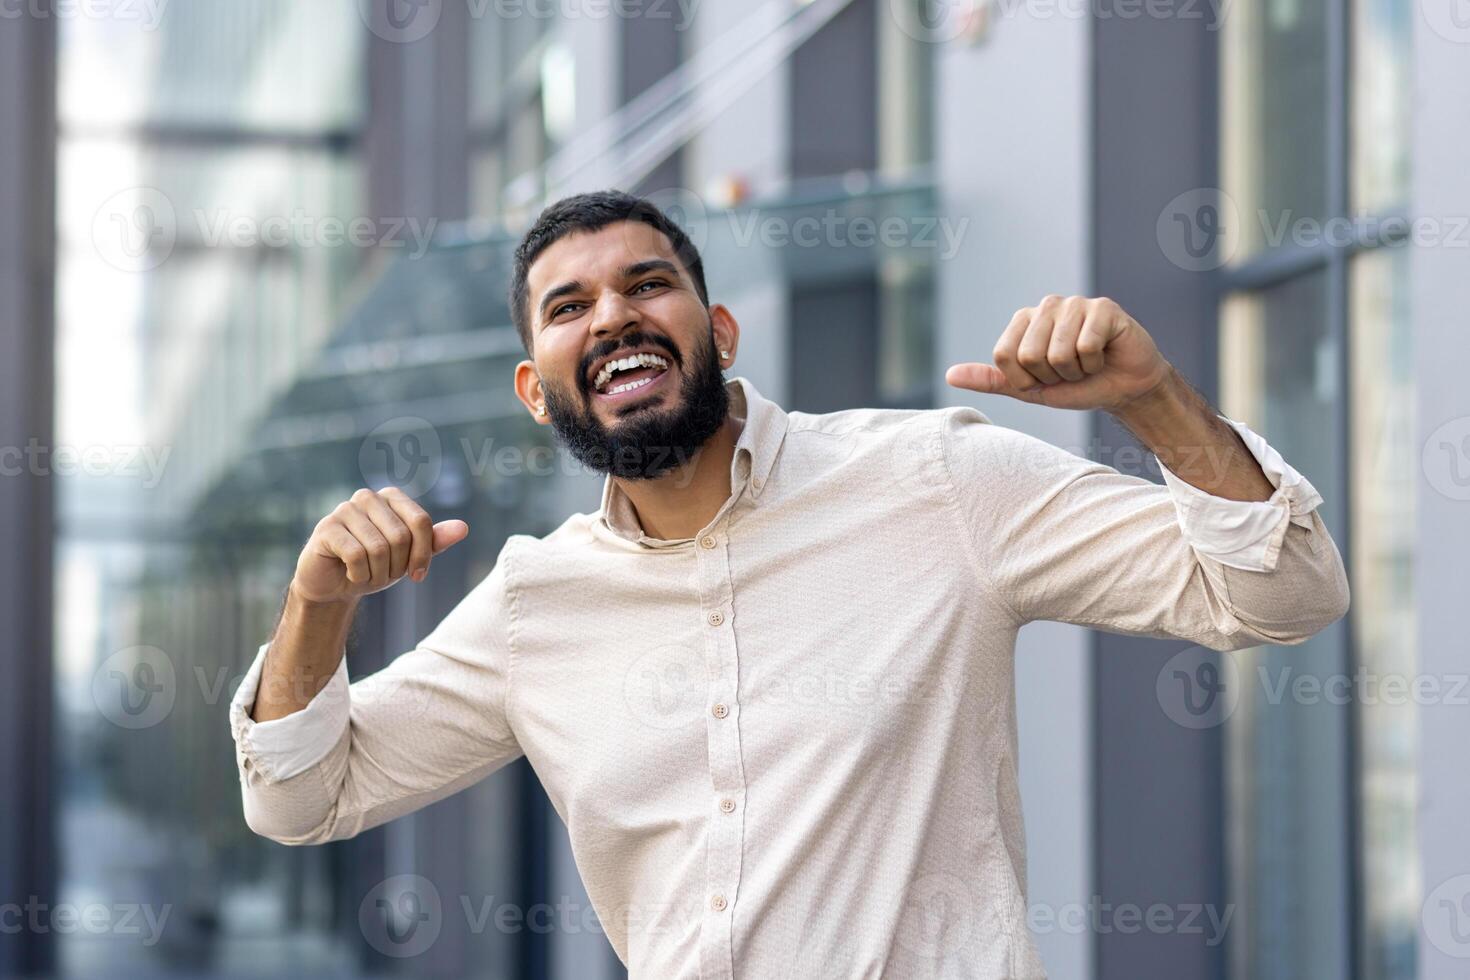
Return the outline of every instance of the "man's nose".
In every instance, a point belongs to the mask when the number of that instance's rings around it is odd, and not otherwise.
[[[639,323],[640,318],[635,304],[631,303],[620,291],[608,289],[604,291],[597,299],[591,326],[594,335],[600,338],[616,336]]]

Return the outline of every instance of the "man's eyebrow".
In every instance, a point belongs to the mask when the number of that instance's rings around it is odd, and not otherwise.
[[[664,272],[677,279],[679,275],[679,268],[671,262],[661,259],[650,259],[631,264],[619,270],[619,277],[625,279],[635,278],[650,272]],[[580,291],[586,287],[579,281],[574,280],[560,284],[546,292],[538,305],[538,313],[544,317],[548,306],[557,299],[563,296]]]
[[[626,266],[620,271],[620,276],[625,279],[637,277],[650,272],[659,271],[667,273],[677,279],[679,275],[679,268],[667,260],[659,259],[649,259]]]
[[[580,281],[573,280],[558,285],[545,293],[538,306],[538,312],[541,316],[545,315],[548,306],[555,300],[563,296],[580,291],[585,287]]]

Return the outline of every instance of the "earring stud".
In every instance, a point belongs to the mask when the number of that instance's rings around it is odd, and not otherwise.
[[[546,416],[546,409],[545,404],[537,407],[537,416]]]
[[[720,355],[722,359],[729,359],[729,352],[724,350],[720,350]]]

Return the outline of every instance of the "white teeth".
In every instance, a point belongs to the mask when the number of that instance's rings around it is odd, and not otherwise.
[[[600,391],[616,371],[629,370],[640,367],[659,367],[667,370],[668,363],[662,356],[649,353],[638,353],[627,357],[605,363],[595,377],[593,387]],[[613,391],[628,390],[628,386],[621,386]]]
[[[652,382],[653,378],[645,378],[614,387],[608,390],[607,394],[614,394],[639,388]]]

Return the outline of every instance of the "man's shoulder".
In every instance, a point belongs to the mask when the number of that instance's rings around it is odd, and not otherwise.
[[[906,488],[921,497],[962,487],[1001,494],[1035,490],[1063,478],[1102,467],[1078,449],[1058,446],[1021,430],[995,422],[974,406],[959,405],[925,409],[865,408],[818,414],[794,412],[788,433],[787,462],[804,470],[847,469]]]
[[[989,422],[986,417],[976,409],[964,405],[935,408],[863,407],[820,413],[793,411],[789,413],[788,432],[848,435],[867,433],[880,437],[886,434],[914,431],[918,429],[940,430],[957,414],[975,417],[978,422]]]
[[[980,410],[967,406],[948,406],[936,408],[858,408],[822,413],[791,412],[787,436],[796,445],[810,445],[839,440],[847,446],[846,455],[858,456],[860,448],[903,447],[905,460],[913,453],[938,459],[942,457],[944,441],[949,433],[977,426],[999,430]]]
[[[593,526],[598,518],[598,513],[577,512],[569,515],[555,528],[542,534],[514,533],[507,537],[504,549],[513,561],[535,561],[585,547],[594,540]]]

